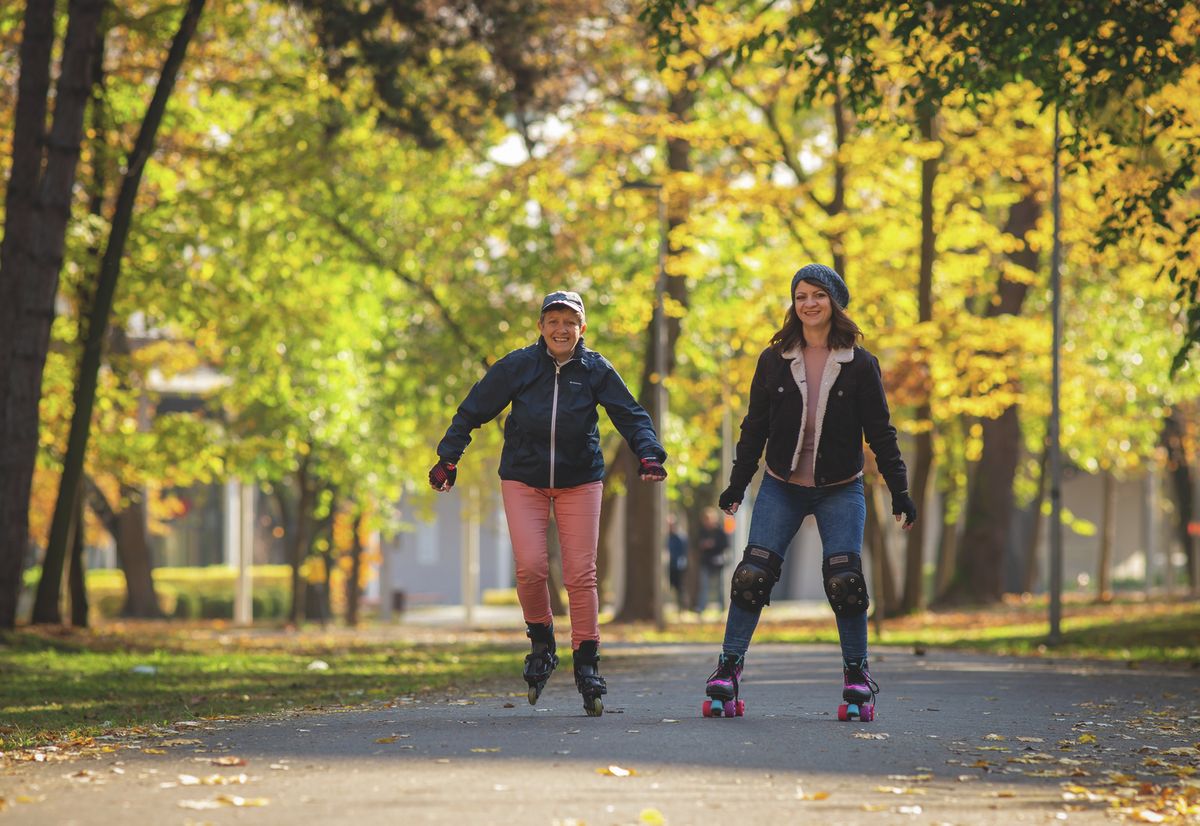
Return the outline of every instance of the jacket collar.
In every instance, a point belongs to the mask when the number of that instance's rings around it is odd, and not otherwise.
[[[846,363],[853,360],[855,348],[853,346],[848,348],[832,349],[829,356],[835,361],[841,363]],[[782,358],[792,360],[803,357],[803,348],[797,345],[792,348],[779,354]]]

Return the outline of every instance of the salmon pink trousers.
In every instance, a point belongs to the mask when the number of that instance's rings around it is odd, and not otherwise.
[[[577,649],[583,640],[599,640],[597,579],[596,564],[603,482],[597,481],[569,488],[537,488],[513,480],[501,480],[501,489],[515,563],[517,593],[526,623],[550,624],[553,620],[548,587],[549,566],[547,533],[552,506],[560,540],[564,584],[568,595],[572,648]]]

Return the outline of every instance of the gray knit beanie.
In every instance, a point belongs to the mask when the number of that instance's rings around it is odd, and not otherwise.
[[[825,289],[836,303],[843,309],[847,308],[850,298],[849,291],[842,277],[833,268],[819,264],[813,263],[806,265],[796,272],[792,280],[790,299],[794,301],[796,286],[802,280],[819,285]]]

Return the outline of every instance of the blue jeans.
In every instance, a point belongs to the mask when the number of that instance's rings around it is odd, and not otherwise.
[[[783,557],[805,518],[811,514],[815,517],[825,557],[841,552],[861,553],[866,514],[866,506],[862,478],[834,487],[815,488],[791,485],[766,473],[755,500],[749,531],[748,544],[758,546]],[[723,648],[723,653],[744,656],[748,649],[762,609],[751,610],[732,602],[729,609]],[[843,657],[849,659],[866,658],[868,621],[865,613],[857,616],[836,618]]]

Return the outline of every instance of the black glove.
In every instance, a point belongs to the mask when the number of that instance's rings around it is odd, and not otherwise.
[[[744,490],[731,485],[724,490],[720,495],[718,503],[720,509],[728,513],[734,505],[740,505],[744,496]]]
[[[907,528],[914,524],[917,520],[917,509],[914,501],[906,490],[902,492],[893,494],[892,501],[892,511],[893,515],[905,515],[903,527]]]
[[[667,472],[662,463],[653,458],[641,458],[640,463],[639,476],[649,477],[650,481],[661,481],[665,480],[667,476]]]
[[[428,478],[432,488],[439,491],[448,490],[455,484],[456,478],[456,464],[447,461],[439,458],[438,463],[433,466],[429,472]]]

